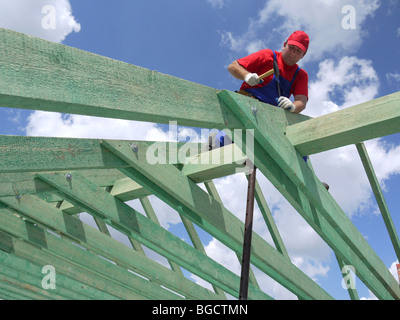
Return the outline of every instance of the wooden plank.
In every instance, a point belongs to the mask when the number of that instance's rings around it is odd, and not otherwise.
[[[313,154],[352,144],[356,144],[371,139],[381,137],[400,132],[400,91],[383,97],[341,110],[299,123],[288,126],[286,133],[287,138],[302,156]]]
[[[18,201],[15,197],[2,198],[1,201],[9,206],[28,220],[33,221],[50,229],[60,233],[89,250],[96,253],[149,279],[154,282],[171,289],[189,298],[196,298],[205,300],[216,299],[216,295],[213,295],[210,291],[198,286],[191,281],[181,277],[169,269],[138,253],[114,239],[105,235],[86,224],[82,222],[77,218],[64,213],[57,209],[48,205],[42,200],[32,195],[26,195]]]
[[[363,142],[356,145],[356,146],[365,170],[370,183],[378,205],[380,209],[381,213],[383,219],[388,232],[395,252],[398,260],[400,261],[400,243],[399,238],[392,219],[380,185],[374,170],[366,148]]]
[[[208,193],[216,200],[221,203],[223,203],[215,186],[213,182],[211,181],[205,181],[204,184]],[[252,269],[253,268],[250,268],[249,273],[249,279],[251,283],[255,286],[259,288],[259,286],[256,278]],[[239,262],[241,263],[241,256],[237,253],[235,253],[237,257]]]
[[[121,292],[127,289],[142,295],[151,299],[166,299],[170,300],[181,299],[179,296],[161,288],[160,286],[155,284],[129,272],[125,269],[111,263],[91,252],[80,248],[74,245],[69,241],[55,236],[36,226],[26,222],[4,211],[0,215],[0,229],[7,233],[38,246],[51,257],[48,263],[52,265],[57,256],[62,259],[67,265],[71,265],[70,270],[70,277],[73,277],[77,266],[81,267],[87,270],[87,278],[91,278],[92,273],[116,284],[122,287]],[[85,294],[89,297],[97,299],[115,299],[108,291],[107,287],[102,289],[100,294],[89,286],[85,286]],[[75,287],[83,287],[78,285]]]
[[[60,289],[64,286],[68,289],[82,294],[84,291],[88,296],[92,295],[96,292],[97,299],[110,299],[110,295],[119,299],[138,300],[148,299],[143,292],[139,293],[117,284],[95,274],[90,271],[79,266],[70,264],[54,255],[51,255],[40,249],[36,246],[15,238],[13,238],[13,255],[17,256],[36,264],[39,268],[41,270],[43,266],[50,265],[54,267],[56,272],[56,288],[58,279]],[[30,268],[26,267],[21,270],[21,272]],[[42,285],[38,282],[40,287]]]
[[[2,283],[4,289],[19,296],[27,297],[31,299],[42,300],[53,300],[51,299],[64,300],[71,299],[82,300],[83,297],[62,287],[55,290],[46,290],[40,285],[43,278],[40,267],[30,262],[16,256],[6,251],[0,250],[0,283]],[[4,234],[0,232],[0,247]]]
[[[319,180],[286,138],[273,124],[260,121],[252,111],[248,101],[227,91],[220,92],[220,96],[243,123],[246,128],[254,129],[255,139],[255,164],[306,220],[336,252],[344,260],[349,264],[356,266],[358,276],[369,284],[371,290],[376,292],[378,296],[384,299],[396,298],[400,297],[400,290],[387,268],[368,244],[346,215],[333,199]]]
[[[139,199],[147,217],[152,221],[158,225],[161,226],[157,217],[149,200],[147,197],[144,197]],[[168,261],[169,264],[172,270],[183,276],[183,273],[179,265],[177,264],[173,261]]]
[[[37,178],[47,182],[52,185],[70,201],[86,209],[87,212],[103,220],[110,225],[126,235],[130,236],[139,241],[144,245],[178,264],[209,282],[216,285],[225,291],[234,295],[239,291],[235,283],[239,283],[239,277],[210,258],[202,254],[194,248],[169,232],[148,219],[123,202],[98,187],[90,181],[79,175],[75,175],[71,181],[67,181],[64,176],[57,174],[38,174]],[[255,288],[250,289],[252,299],[271,299],[268,295]]]
[[[349,284],[348,286],[347,282],[346,282],[347,288],[347,290],[352,301],[353,300],[360,300],[358,294],[357,290],[356,288],[352,288]],[[344,270],[347,270],[343,268],[347,267],[346,266],[344,262],[339,258],[336,256],[339,266],[343,276],[343,280],[347,281],[348,274],[344,274]]]
[[[260,187],[256,180],[255,191],[255,197],[265,222],[272,238],[274,242],[276,249],[290,261],[290,258],[282,239],[279,232],[267,203]]]
[[[108,140],[104,140],[102,144],[111,150],[122,159],[131,165],[133,169],[121,169],[125,174],[144,186],[169,205],[177,210],[237,253],[242,253],[243,232],[244,228],[243,223],[217,201],[184,175],[174,166],[158,166],[156,171],[153,166],[148,163],[146,157],[146,145],[142,144],[139,149],[134,155],[128,144]],[[331,299],[331,297],[315,283],[261,238],[257,234],[253,240],[254,247],[253,264],[265,272],[290,290],[307,299]]]
[[[198,183],[234,174],[241,171],[239,170],[244,168],[244,164],[248,157],[234,144],[230,144],[210,151],[202,152],[201,154],[188,158],[182,167],[181,172],[188,176],[194,181]]]
[[[29,36],[9,30],[0,28],[0,105],[4,107],[51,111],[74,114],[162,123],[166,124],[170,121],[177,121],[180,125],[197,127],[222,129],[227,128],[238,128],[239,124],[216,95],[219,90],[111,59],[70,47]],[[283,127],[310,118],[303,115],[289,115],[275,109],[274,120]]]
[[[9,136],[0,135],[0,173],[40,172],[46,171],[84,170],[89,171],[95,169],[114,169],[126,165],[107,150],[102,147],[99,139],[48,138],[39,137]],[[202,144],[194,143],[165,143],[164,147],[164,151],[157,147],[160,152],[165,152],[166,155],[173,154],[177,155],[182,146],[192,147],[197,150],[201,150]],[[139,141],[130,141],[130,145],[137,145]],[[173,164],[178,164],[180,160],[178,156]],[[160,143],[148,141],[149,144],[154,145]],[[164,160],[169,163],[168,157]]]
[[[0,105],[6,107],[49,111],[152,122],[167,123],[172,119],[182,125],[216,128],[235,124],[224,110],[216,95],[218,90],[173,77],[87,52],[4,29],[0,29],[0,54],[2,58],[0,62]]]

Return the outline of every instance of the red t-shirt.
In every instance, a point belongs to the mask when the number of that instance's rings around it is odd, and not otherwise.
[[[245,57],[238,59],[237,62],[248,71],[260,75],[274,68],[273,65],[274,58],[273,51],[269,49],[264,49]],[[308,97],[308,73],[301,68],[291,88],[291,94],[295,95],[304,95]],[[281,52],[276,52],[278,65],[281,76],[286,80],[291,81],[298,67],[298,65],[289,66],[283,61]],[[273,79],[273,75],[272,75],[265,78],[263,83],[252,87],[245,82],[244,81],[240,89],[256,88],[261,87],[269,83]]]

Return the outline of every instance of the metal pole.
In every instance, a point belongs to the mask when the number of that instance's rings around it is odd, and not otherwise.
[[[249,177],[248,185],[247,202],[245,224],[244,236],[243,249],[242,260],[241,279],[239,295],[239,300],[247,300],[248,292],[249,277],[250,263],[251,252],[252,230],[253,219],[254,205],[255,189],[256,175],[256,169],[255,165],[251,170]]]

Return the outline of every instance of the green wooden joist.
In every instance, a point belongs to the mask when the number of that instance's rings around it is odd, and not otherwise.
[[[356,144],[377,198],[397,255],[399,241],[366,153],[359,143],[366,140],[399,132],[399,92],[351,108],[313,119],[303,115],[292,114],[231,92],[218,90],[73,48],[0,28],[0,106],[7,107],[161,123],[213,129],[252,129],[254,134],[254,153],[247,155],[245,135],[235,138],[235,144],[208,152],[203,144],[161,143],[138,141],[0,136],[0,299],[225,299],[225,292],[238,297],[240,277],[207,256],[194,225],[204,230],[234,251],[241,260],[244,224],[224,207],[211,181],[244,169],[244,163],[250,159],[334,251],[340,264],[346,263],[355,267],[358,276],[379,299],[400,299],[400,289],[390,272],[347,217],[301,157],[350,144]],[[292,263],[258,184],[256,198],[276,248],[254,233],[251,262],[254,266],[302,299],[333,299],[330,295]],[[178,212],[192,242],[188,244],[160,226],[148,198],[153,194]],[[49,263],[57,269],[57,287],[55,291],[45,290],[41,284],[41,268]],[[249,299],[272,299],[259,288],[252,272]],[[144,253],[143,245],[168,259],[171,269],[147,257]],[[213,289],[206,289],[184,277],[181,267],[210,283]],[[158,153],[167,155],[166,164],[153,164],[148,161],[148,152],[154,152],[155,145]],[[112,238],[108,230],[110,226],[128,237],[132,248]],[[98,229],[82,222],[76,214],[86,212],[93,216]],[[183,148],[197,151],[184,160],[174,156],[174,163],[167,156],[177,154]],[[147,217],[139,213],[124,201],[140,199]],[[199,186],[203,181],[209,194]]]
[[[400,299],[400,289],[397,282],[383,263],[322,184],[289,141],[272,122],[261,121],[256,113],[252,111],[255,105],[262,109],[261,103],[257,103],[231,92],[223,91],[219,95],[243,123],[245,127],[254,130],[255,140],[255,164],[315,230],[334,250],[347,263],[356,267],[359,276],[375,294],[378,298],[387,299]]]

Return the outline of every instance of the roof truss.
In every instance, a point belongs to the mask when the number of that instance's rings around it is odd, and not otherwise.
[[[236,136],[232,145],[210,151],[204,150],[205,145],[112,140],[0,136],[0,299],[225,299],[225,293],[238,297],[240,277],[207,256],[197,231],[200,228],[226,245],[241,259],[244,224],[224,206],[211,180],[245,170],[245,161],[251,160],[334,251],[340,262],[355,266],[360,279],[381,299],[400,299],[400,288],[386,267],[304,161],[302,156],[350,144],[357,144],[359,152],[384,214],[384,218],[396,252],[400,256],[398,238],[366,153],[360,142],[399,131],[399,93],[315,119],[300,115],[294,115],[225,90],[221,91],[72,48],[0,28],[0,106],[163,123],[173,121],[185,126],[231,130],[242,129],[246,134]],[[256,198],[274,242],[275,248],[255,233],[253,237],[251,262],[254,266],[302,299],[333,299],[330,295],[292,263],[261,190],[257,184]],[[150,195],[156,196],[178,213],[191,240],[190,244],[161,227],[149,200]],[[43,286],[43,266],[52,265],[57,273],[57,289],[49,290]],[[255,275],[250,275],[249,299],[273,299],[259,288]],[[183,270],[187,270],[211,284],[212,289],[203,288],[185,277]],[[168,266],[163,265],[146,256],[144,246],[167,258]],[[110,227],[125,235],[130,240],[131,248],[110,236]],[[165,163],[150,163],[147,156],[156,150],[160,154],[167,155]],[[125,202],[139,198],[146,214],[141,214]],[[96,226],[91,226],[78,219],[81,211],[93,216]],[[183,149],[191,152],[189,157],[175,157]],[[249,155],[249,141],[254,141],[253,152]],[[204,182],[206,190],[197,185]]]

